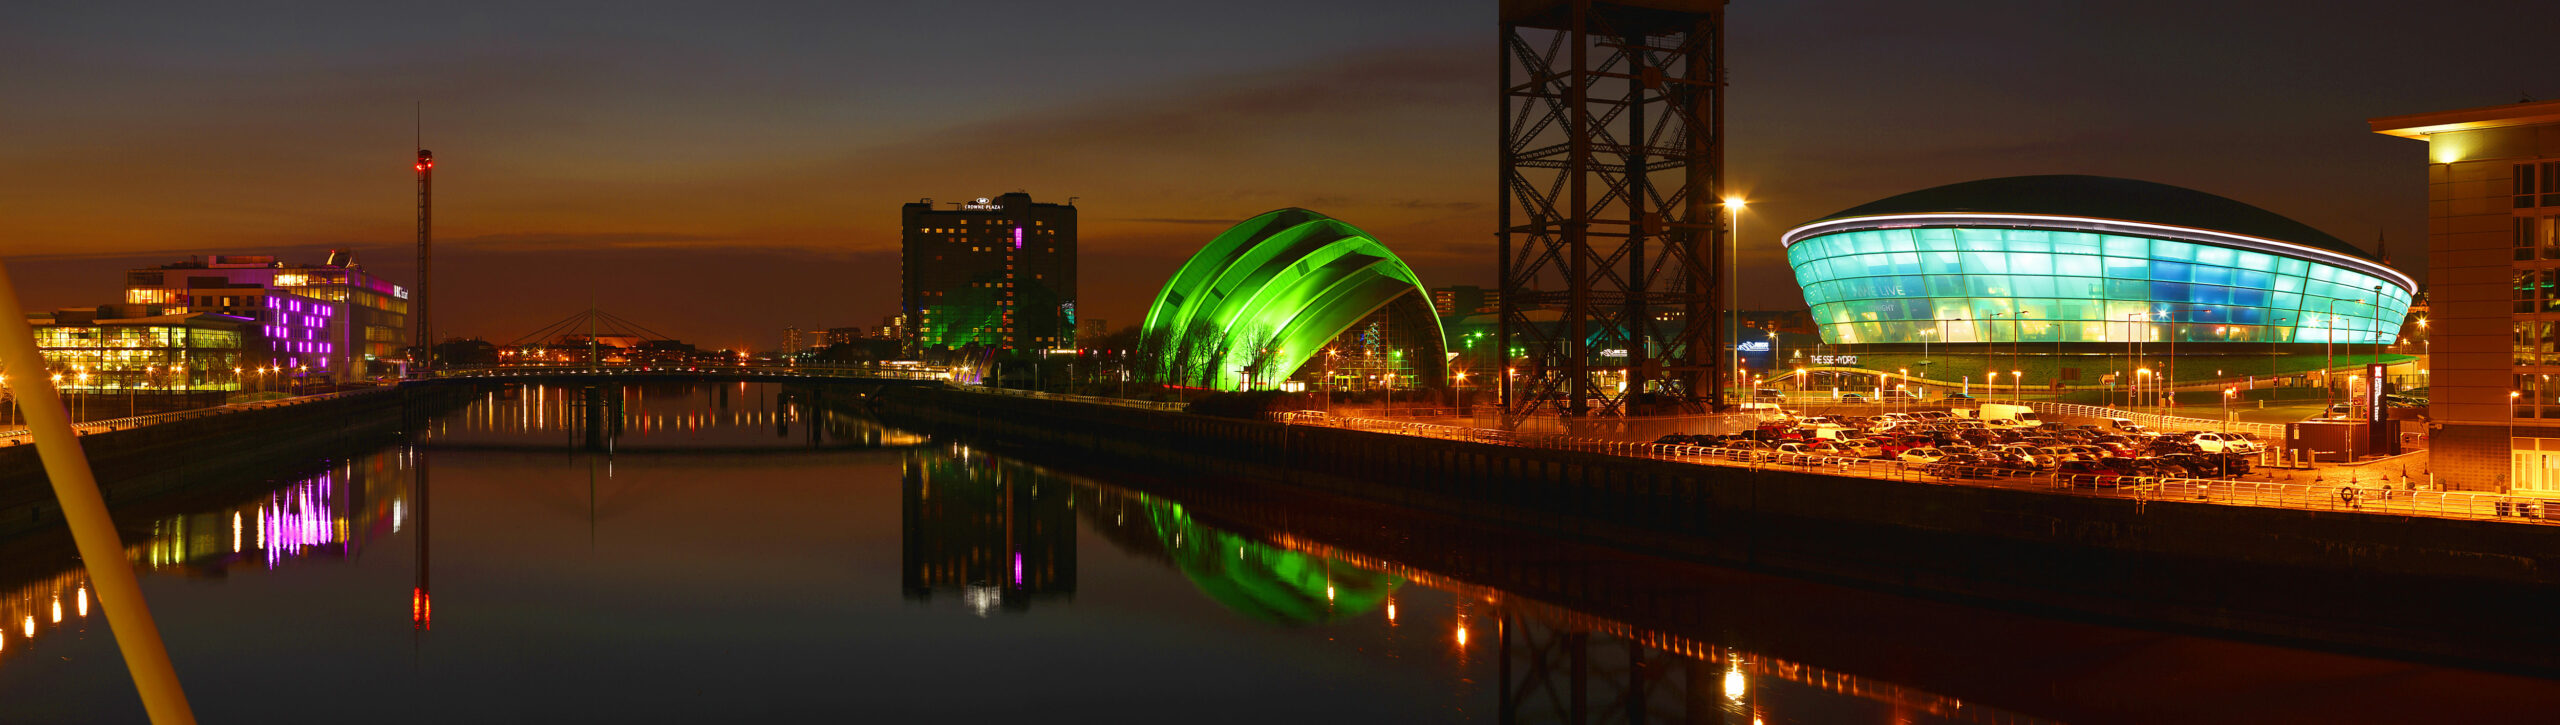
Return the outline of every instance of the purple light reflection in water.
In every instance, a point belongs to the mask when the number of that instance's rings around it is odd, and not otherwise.
[[[325,472],[313,478],[270,494],[267,501],[258,510],[266,568],[273,569],[287,558],[300,554],[303,549],[337,543],[333,500],[334,474]]]

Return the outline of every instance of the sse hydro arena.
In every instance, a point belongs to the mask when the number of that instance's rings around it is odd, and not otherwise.
[[[1855,207],[1794,228],[1780,239],[1825,342],[1877,349],[1920,348],[1923,344],[2024,343],[2029,354],[2071,343],[2198,343],[2180,354],[2231,354],[2240,342],[2263,355],[2276,343],[2388,344],[2395,340],[2417,287],[2412,279],[2330,235],[2258,207],[2204,192],[2138,180],[2090,176],[2060,175],[1996,178],[1929,188]]]

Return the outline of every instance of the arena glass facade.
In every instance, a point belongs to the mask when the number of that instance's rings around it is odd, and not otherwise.
[[[1817,324],[1831,343],[2124,342],[2390,343],[2399,331],[2416,287],[2411,278],[2376,262],[2323,247],[2345,246],[2329,238],[2319,246],[2196,227],[2056,214],[1959,212],[1856,215],[1856,209],[1787,232],[1781,239]]]

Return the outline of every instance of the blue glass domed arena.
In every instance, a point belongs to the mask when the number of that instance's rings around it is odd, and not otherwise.
[[[1832,214],[1788,231],[1781,240],[1817,325],[1829,343],[2106,343],[2175,341],[2197,343],[2392,343],[2416,292],[2415,281],[2329,234],[2255,206],[2195,190],[2130,179],[2068,175],[2009,177],[1966,182],[1906,193]]]

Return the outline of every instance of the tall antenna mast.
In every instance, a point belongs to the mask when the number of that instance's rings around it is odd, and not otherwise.
[[[420,351],[413,367],[419,374],[433,370],[434,338],[430,308],[432,292],[431,197],[433,154],[422,146],[422,101],[416,109],[414,146],[416,150],[415,165],[417,192],[417,284],[411,299],[412,313],[416,321],[415,344]]]

